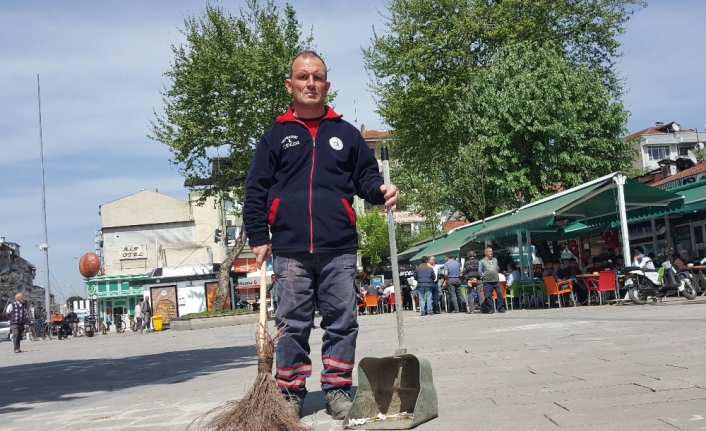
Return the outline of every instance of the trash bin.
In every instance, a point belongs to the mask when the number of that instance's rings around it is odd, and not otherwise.
[[[162,316],[153,316],[152,319],[152,325],[154,330],[157,331],[162,331]]]

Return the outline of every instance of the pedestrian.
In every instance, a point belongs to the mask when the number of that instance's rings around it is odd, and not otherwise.
[[[141,312],[143,316],[143,324],[142,328],[147,332],[151,332],[151,327],[152,307],[150,303],[150,299],[149,296],[145,296],[143,301],[140,305]]]
[[[461,282],[460,277],[461,265],[451,254],[445,254],[444,273],[447,279],[447,287],[451,300],[451,304],[453,308],[453,313],[458,313],[463,302],[461,295]]]
[[[472,250],[467,253],[467,257],[463,269],[462,280],[466,282],[467,288],[466,294],[467,294],[468,313],[472,315],[475,311],[475,305],[474,292],[478,284],[479,275],[478,270],[479,260],[477,259],[475,251]],[[478,289],[479,301],[479,306],[483,301],[482,289]]]
[[[417,290],[419,293],[419,302],[421,314],[423,316],[427,316],[433,314],[433,309],[431,295],[432,295],[433,287],[437,285],[434,270],[428,264],[429,259],[426,255],[421,258],[421,264],[415,269],[413,277],[417,282]]]
[[[306,380],[312,372],[308,341],[316,303],[322,316],[320,326],[323,330],[321,386],[327,411],[334,419],[343,419],[352,404],[350,393],[358,327],[355,309],[356,295],[350,287],[355,279],[358,242],[355,213],[351,206],[355,194],[372,204],[395,208],[398,193],[393,185],[387,191],[374,155],[355,126],[345,121],[324,102],[330,86],[323,60],[314,51],[303,51],[293,59],[285,86],[294,103],[263,135],[256,148],[247,178],[243,214],[245,229],[258,266],[272,254],[279,302],[274,321],[284,332],[276,347],[276,381],[287,401],[300,414],[307,391]]]
[[[14,353],[22,353],[20,346],[20,342],[24,335],[24,328],[26,320],[27,310],[27,306],[24,300],[24,295],[20,292],[15,295],[14,301],[10,301],[7,305],[5,312],[9,317],[10,323],[11,334],[13,338]]]
[[[137,327],[139,331],[142,331],[142,327],[143,315],[141,309],[141,303],[139,302],[135,305],[135,309],[136,329]]]
[[[66,322],[68,323],[72,333],[74,339],[75,338],[76,338],[78,334],[78,317],[73,308],[71,308],[69,313],[67,314],[66,318]]]
[[[505,313],[505,307],[504,299],[499,281],[499,265],[497,259],[493,257],[493,249],[490,247],[485,247],[485,257],[479,261],[479,279],[482,281],[485,299],[481,307],[481,311],[490,314],[494,312],[492,293],[494,289],[497,295],[496,302],[496,308],[499,313]]]
[[[278,299],[276,285],[276,275],[272,273],[271,278],[271,283],[267,286],[267,290],[270,294],[270,297],[273,309],[273,312],[276,312],[278,305]]]
[[[440,292],[438,283],[435,284],[431,291],[433,314],[440,314],[440,309],[439,292]],[[439,279],[437,270],[436,265],[436,261],[434,256],[428,256],[428,264],[432,269],[437,280]]]

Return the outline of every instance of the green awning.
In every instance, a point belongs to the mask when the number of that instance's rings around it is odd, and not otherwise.
[[[422,256],[435,256],[438,261],[443,261],[443,254],[450,253],[459,257],[471,249],[478,250],[482,250],[485,244],[477,240],[476,235],[478,231],[498,223],[513,212],[507,212],[502,214],[490,217],[486,219],[473,222],[451,231],[439,238],[420,251],[410,259],[410,263],[416,265],[420,263]]]
[[[398,261],[403,261],[409,259],[414,256],[422,250],[427,247],[434,241],[440,238],[446,234],[438,234],[421,241],[416,242],[413,246],[408,249],[398,253]]]
[[[477,232],[476,236],[478,240],[502,239],[515,236],[517,232],[524,232],[528,230],[532,232],[562,235],[565,227],[571,226],[573,222],[579,221],[586,226],[612,222],[618,219],[617,189],[614,179],[619,173],[614,173],[582,185],[529,204],[522,207],[508,217],[504,217],[501,222]],[[683,196],[671,192],[665,191],[628,179],[624,187],[626,208],[630,215],[634,210],[655,208],[666,209],[673,201],[675,206],[683,200]],[[576,226],[576,232],[581,230],[581,226]]]

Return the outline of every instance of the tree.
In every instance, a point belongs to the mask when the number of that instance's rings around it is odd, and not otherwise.
[[[378,267],[382,261],[382,257],[390,255],[389,235],[387,228],[387,222],[384,216],[376,209],[375,210],[366,212],[357,219],[356,223],[359,239],[359,254],[363,257],[368,257],[374,268]]]
[[[574,65],[587,67],[603,82],[613,98],[619,97],[622,90],[614,66],[620,56],[618,39],[633,12],[646,4],[641,0],[546,0],[533,2],[524,0],[487,1],[481,0],[389,0],[385,34],[375,33],[370,47],[363,51],[366,66],[372,77],[371,88],[378,98],[378,113],[395,132],[389,141],[398,163],[394,181],[408,192],[418,210],[437,204],[435,211],[460,211],[471,220],[490,214],[500,205],[517,205],[512,199],[484,185],[485,167],[474,151],[463,153],[468,140],[456,127],[460,97],[472,89],[477,71],[487,67],[497,59],[502,49],[519,43],[550,42],[556,47],[558,54]]]
[[[576,66],[551,44],[523,43],[501,50],[494,62],[474,75],[473,85],[461,93],[457,112],[458,132],[466,140],[457,159],[471,161],[475,155],[476,163],[482,166],[486,190],[496,202],[502,202],[503,195],[513,200],[521,197],[526,203],[555,192],[559,186],[566,189],[618,170],[628,169],[636,154],[631,142],[622,139],[626,134],[627,113],[621,102],[615,100],[599,74],[587,66]]]
[[[170,70],[165,73],[172,83],[163,92],[163,114],[155,113],[151,125],[150,138],[167,145],[172,153],[172,162],[189,182],[201,188],[199,203],[203,205],[210,196],[220,201],[229,200],[244,202],[244,184],[255,147],[261,135],[292,103],[282,81],[289,73],[290,60],[298,53],[308,48],[312,41],[311,36],[303,38],[294,8],[288,5],[280,12],[272,0],[268,0],[263,4],[258,0],[247,0],[246,7],[235,17],[218,5],[208,4],[201,15],[185,18],[182,33],[187,41],[181,45],[171,45],[174,58]],[[225,299],[228,271],[221,271],[215,309],[221,308]],[[211,157],[225,144],[225,154],[218,152],[224,159],[219,161],[219,169],[212,171]],[[220,266],[230,269],[240,251],[229,253]],[[236,241],[241,249],[244,236]]]

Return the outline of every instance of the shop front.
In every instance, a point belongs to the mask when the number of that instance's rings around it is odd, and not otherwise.
[[[94,294],[98,305],[99,317],[101,320],[107,314],[111,320],[115,314],[128,315],[134,315],[135,306],[141,301],[143,294],[141,284],[148,279],[149,274],[137,274],[133,275],[105,276],[100,276],[84,279],[88,298],[93,298]]]

